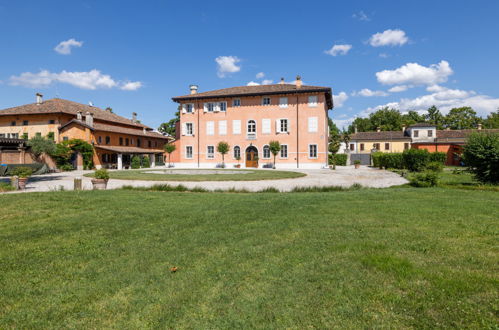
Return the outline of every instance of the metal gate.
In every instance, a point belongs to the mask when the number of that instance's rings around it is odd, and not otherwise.
[[[362,166],[363,165],[371,165],[371,155],[369,154],[364,154],[359,153],[355,154],[350,154],[350,165],[353,165],[356,160],[359,160]]]

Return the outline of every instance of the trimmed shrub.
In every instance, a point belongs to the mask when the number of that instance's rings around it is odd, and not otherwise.
[[[381,152],[374,152],[376,153],[372,153],[371,157],[372,157],[373,166],[375,167],[382,168],[381,159],[383,155],[383,153]]]
[[[109,180],[109,174],[107,170],[105,169],[99,169],[94,172],[94,178],[97,179]]]
[[[13,170],[11,175],[13,176],[17,176],[20,178],[26,178],[32,175],[33,171],[30,167],[18,167]]]
[[[445,164],[447,158],[447,154],[444,152],[434,152],[430,153],[429,161],[432,162],[438,162],[442,164]]]
[[[131,168],[134,169],[139,169],[141,165],[141,160],[139,156],[136,155],[132,157],[131,162]]]
[[[150,158],[147,156],[146,156],[142,158],[141,165],[142,168],[150,168]]]
[[[347,160],[347,154],[329,154],[328,159],[328,163],[329,165],[333,165],[333,159],[337,160],[336,161],[336,165],[339,166],[346,166]]]
[[[410,181],[410,185],[416,187],[434,187],[438,185],[438,173],[434,171],[424,171],[426,172],[416,173],[411,176],[409,180]]]
[[[469,136],[463,152],[463,159],[470,172],[472,172],[477,180],[483,183],[499,184],[499,133],[474,133]]]
[[[409,171],[414,172],[420,172],[424,170],[426,166],[430,159],[430,153],[425,149],[410,149],[403,152],[403,158],[405,166]]]
[[[438,173],[442,172],[444,167],[442,163],[437,161],[431,161],[433,162],[429,162],[426,166],[426,170],[431,171],[437,172]]]
[[[384,153],[381,157],[381,162],[383,167],[393,169],[402,169],[405,167],[404,164],[404,159],[402,153]]]
[[[12,176],[14,171],[19,167],[30,168],[33,174],[43,174],[47,172],[44,169],[44,164],[40,163],[33,163],[31,164],[12,164],[4,165],[0,166],[0,176]]]
[[[0,182],[0,192],[3,192],[15,190],[15,189],[12,185],[8,183]]]

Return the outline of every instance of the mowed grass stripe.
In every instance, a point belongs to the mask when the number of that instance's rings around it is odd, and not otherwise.
[[[0,263],[0,327],[173,327],[182,328],[287,327],[291,328],[316,327],[482,327],[496,325],[495,304],[497,300],[498,272],[497,234],[498,230],[498,194],[494,192],[433,189],[396,188],[383,190],[362,190],[326,193],[272,193],[266,194],[180,193],[117,191],[59,192],[0,196]],[[173,266],[180,267],[175,274],[168,270]]]

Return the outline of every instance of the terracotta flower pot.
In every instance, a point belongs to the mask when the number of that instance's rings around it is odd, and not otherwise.
[[[359,169],[360,168],[360,164],[355,164],[354,163],[355,169]]]
[[[18,185],[19,189],[24,190],[25,190],[28,179],[29,178],[18,178]]]
[[[108,180],[104,179],[93,179],[91,180],[93,187],[93,189],[96,190],[106,190],[107,186]]]

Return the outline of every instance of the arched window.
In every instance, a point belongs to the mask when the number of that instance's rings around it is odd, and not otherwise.
[[[263,158],[270,158],[270,149],[269,145],[265,145],[263,148]]]
[[[240,148],[239,146],[235,146],[233,150],[234,154],[234,159],[236,159],[240,158],[241,153],[240,152]]]
[[[253,120],[249,120],[247,126],[247,132],[250,133],[256,133],[256,122]]]

